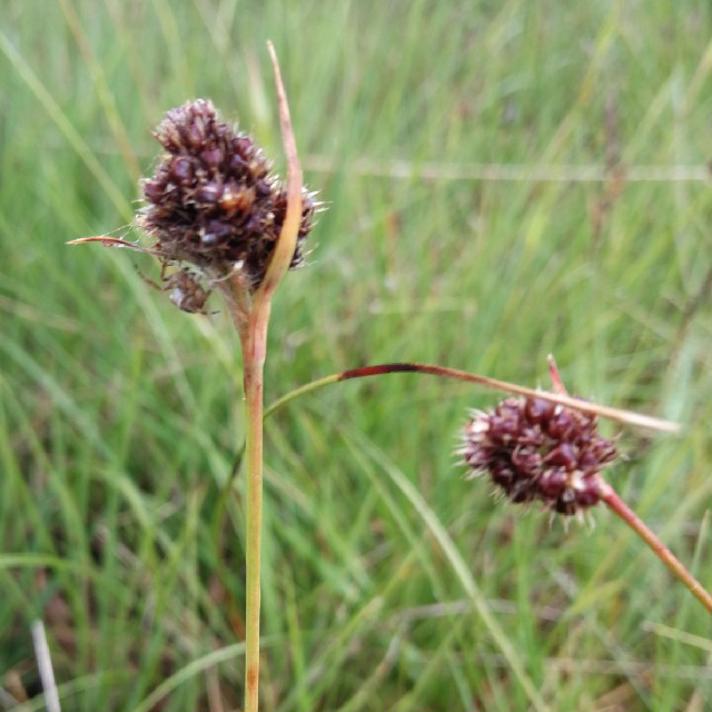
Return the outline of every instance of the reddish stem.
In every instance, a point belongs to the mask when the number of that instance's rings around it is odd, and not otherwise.
[[[668,568],[690,591],[705,607],[712,614],[712,596],[705,590],[703,586],[647,526],[628,506],[618,495],[609,484],[601,480],[600,484],[599,493],[606,505],[645,541],[655,554]]]
[[[552,383],[553,391],[561,395],[568,395],[568,392],[563,382],[555,359],[553,354],[549,354],[547,358],[549,372]]]
[[[414,372],[478,384],[493,389],[530,398],[537,398],[595,416],[607,418],[630,425],[666,432],[679,432],[678,424],[641,414],[601,405],[569,396],[565,390],[559,392],[555,383],[555,394],[510,383],[497,379],[452,368],[430,364],[407,362],[397,362],[365,366],[344,371],[313,382],[314,387],[334,382],[401,372]],[[305,390],[311,390],[311,383],[292,392],[298,394]],[[291,393],[281,401],[290,399]],[[563,387],[559,378],[559,385]]]

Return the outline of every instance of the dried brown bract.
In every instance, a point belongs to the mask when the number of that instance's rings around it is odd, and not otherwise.
[[[199,99],[168,111],[154,135],[166,152],[159,162],[152,177],[144,180],[142,186],[146,205],[138,217],[138,225],[157,240],[153,250],[163,263],[190,263],[206,273],[212,279],[219,279],[238,270],[243,274],[249,290],[254,291],[261,283],[285,218],[287,203],[286,188],[271,171],[271,164],[251,138],[220,119],[211,101]],[[304,190],[302,215],[296,249],[290,267],[298,266],[303,260],[302,242],[311,230],[317,205],[313,194]]]
[[[600,499],[600,471],[618,457],[614,442],[601,436],[593,416],[537,399],[507,398],[489,412],[475,411],[463,430],[463,445],[459,451],[473,476],[486,472],[511,501],[521,503],[539,500],[554,511],[566,515],[573,515],[598,503]]]

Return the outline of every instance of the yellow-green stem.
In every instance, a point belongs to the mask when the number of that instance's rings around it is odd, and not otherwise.
[[[265,419],[288,403],[312,391],[317,390],[324,386],[344,380],[341,373],[335,373],[303,385],[289,392],[275,401],[265,410],[264,415]]]
[[[246,491],[246,649],[244,712],[258,712],[260,652],[260,608],[263,445],[263,375],[266,356],[266,342],[272,295],[291,264],[296,248],[302,212],[302,178],[286,95],[276,54],[272,43],[268,41],[268,49],[272,61],[279,106],[280,124],[287,165],[287,204],[286,213],[279,237],[262,282],[252,297],[251,305],[240,301],[241,292],[238,285],[233,298],[233,317],[241,338],[244,363],[244,382],[247,424],[246,455],[247,474]]]
[[[252,312],[242,337],[243,344],[245,408],[247,427],[246,450],[246,497],[245,501],[246,515],[246,606],[245,617],[246,639],[245,681],[245,712],[258,712],[260,653],[260,576],[262,509],[263,443],[263,376],[266,353],[266,339],[270,308],[268,300]]]

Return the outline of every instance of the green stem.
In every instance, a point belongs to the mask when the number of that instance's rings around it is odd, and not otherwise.
[[[341,373],[336,373],[305,384],[293,390],[281,397],[265,409],[264,416],[265,419],[284,406],[303,395],[319,389],[327,385],[344,380]]]
[[[247,425],[246,452],[246,605],[245,622],[246,634],[245,687],[245,712],[258,712],[260,652],[260,586],[262,507],[263,449],[263,395],[264,381],[263,376],[266,353],[266,339],[270,308],[268,300],[251,313],[243,340],[245,408]]]

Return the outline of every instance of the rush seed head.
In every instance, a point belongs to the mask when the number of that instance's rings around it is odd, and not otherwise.
[[[272,167],[262,151],[247,134],[239,132],[220,119],[212,103],[200,98],[170,110],[153,134],[165,151],[152,176],[141,182],[145,206],[138,215],[138,224],[156,240],[153,250],[163,264],[193,264],[213,279],[219,279],[237,270],[241,271],[250,290],[254,291],[262,280],[286,215],[287,196],[285,187],[271,171]],[[305,191],[303,195],[303,209],[296,249],[290,266],[295,267],[303,261],[302,242],[311,230],[317,205],[313,194]]]
[[[565,515],[573,515],[598,503],[600,496],[600,471],[616,459],[617,453],[614,443],[598,434],[595,417],[538,399],[507,398],[489,412],[475,411],[463,430],[461,454],[472,475],[487,473],[495,484],[512,502],[521,503],[539,501],[552,510]]]

